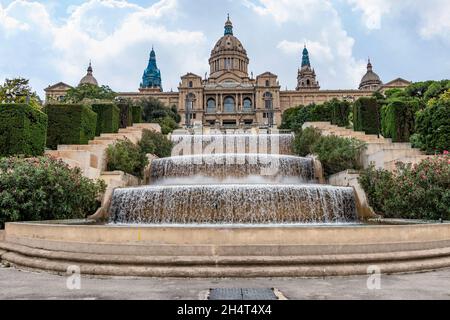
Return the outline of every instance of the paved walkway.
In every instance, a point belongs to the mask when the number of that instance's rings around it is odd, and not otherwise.
[[[204,298],[209,288],[276,288],[289,299],[445,299],[450,300],[450,269],[424,273],[385,276],[381,276],[381,290],[368,290],[367,285],[367,277],[362,276],[318,279],[283,278],[231,279],[172,279],[150,278],[146,279],[118,278],[112,278],[102,279],[81,277],[81,290],[69,290],[66,285],[67,277],[41,273],[21,271],[11,268],[0,268],[0,300],[5,299],[168,299],[172,300],[181,299],[195,300]]]

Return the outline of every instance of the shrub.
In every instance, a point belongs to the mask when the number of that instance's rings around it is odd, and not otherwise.
[[[46,112],[48,116],[47,147],[54,149],[60,144],[86,144],[95,137],[97,122],[97,115],[89,106],[77,104],[51,104],[46,106]]]
[[[416,117],[416,126],[415,124],[416,135],[411,139],[415,146],[417,146],[428,153],[432,154],[437,152],[439,153],[450,149],[450,90],[440,96],[439,99],[433,99],[429,101],[426,108],[417,112]]]
[[[390,99],[387,101],[387,105],[383,106],[381,110],[381,124],[383,136],[386,138],[392,138],[392,142],[409,142],[411,134],[414,132],[414,116],[419,108],[419,104],[416,100],[410,99]]]
[[[362,97],[355,101],[353,105],[353,122],[355,131],[363,131],[367,134],[379,134],[380,117],[378,104],[376,98],[370,97]]]
[[[333,100],[329,102],[331,110],[331,123],[338,126],[345,127],[349,125],[349,115],[351,110],[351,106],[349,102],[345,101],[340,101],[336,99],[333,99]]]
[[[16,158],[0,158],[0,226],[7,222],[20,221],[52,220],[85,218],[88,214],[93,214],[99,206],[98,196],[105,191],[105,183],[101,180],[95,182],[83,176],[79,168],[72,169],[60,160],[44,157],[30,159]]]
[[[120,110],[120,116],[119,127],[121,128],[125,128],[133,125],[133,106],[131,101],[127,100],[122,100],[117,104]]]
[[[161,132],[166,135],[174,131],[178,126],[174,119],[168,116],[166,117],[157,119],[156,121],[161,127]]]
[[[145,154],[141,151],[140,147],[128,140],[120,140],[107,148],[107,171],[114,171],[119,170],[138,177],[141,178],[143,177],[143,171],[148,163],[148,159]]]
[[[349,169],[360,169],[360,156],[365,144],[358,140],[351,138],[344,138],[332,135],[328,136],[321,136],[311,148],[314,154],[316,154],[321,162],[323,167],[324,173],[327,176]]]
[[[376,169],[372,166],[362,172],[359,180],[368,197],[369,203],[377,213],[382,215],[387,218],[424,219],[450,219],[450,156],[447,154],[427,159],[414,166],[402,164],[398,164],[397,170],[392,173],[382,169]]]
[[[101,135],[99,134],[106,133],[117,133],[119,129],[119,120],[120,110],[115,104],[111,103],[102,103],[100,104],[93,104],[92,107],[93,111],[97,113],[96,137]]]
[[[46,114],[26,104],[2,104],[0,107],[0,156],[18,155],[33,156],[43,155],[45,147],[47,132],[47,125],[48,119]]]
[[[143,130],[142,140],[139,143],[139,147],[141,148],[141,152],[145,154],[152,154],[157,156],[161,158],[170,156],[173,148],[173,143],[164,135],[160,133],[148,130]]]
[[[138,105],[133,105],[132,109],[133,117],[133,123],[142,123],[142,107]]]
[[[320,139],[321,135],[320,131],[315,128],[309,127],[302,130],[297,130],[293,144],[294,152],[300,156],[306,156],[313,153],[312,147],[314,146],[316,142]]]

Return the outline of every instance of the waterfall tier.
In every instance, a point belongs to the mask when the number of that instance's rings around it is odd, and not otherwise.
[[[256,182],[267,182],[271,183],[288,181],[300,183],[308,183],[314,181],[314,166],[313,159],[293,156],[264,154],[212,154],[206,155],[180,156],[153,160],[151,164],[151,181],[155,184],[192,184],[196,177],[205,181],[209,180],[222,183],[230,183],[243,182],[247,183]]]
[[[150,186],[134,188],[115,189],[110,210],[112,223],[177,224],[202,224],[206,223],[227,224],[257,224],[280,223],[329,223],[350,222],[356,220],[356,213],[353,189],[349,188],[314,185],[218,185]]]
[[[278,154],[293,155],[292,144],[294,137],[292,134],[264,134],[260,135],[242,134],[236,134],[234,135],[174,135],[170,138],[175,145],[172,154],[180,156],[185,155],[236,153],[239,154],[245,153],[250,154],[258,153],[263,154]]]

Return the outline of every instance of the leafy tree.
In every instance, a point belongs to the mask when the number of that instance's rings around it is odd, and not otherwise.
[[[141,152],[145,154],[153,154],[161,158],[170,156],[173,148],[173,143],[163,134],[156,132],[148,130],[143,130],[142,138],[139,143],[139,147],[141,148]]]
[[[28,79],[21,78],[6,79],[3,85],[0,85],[0,103],[25,103],[29,104],[33,107],[40,109],[42,105],[42,101],[37,94],[31,87]]]
[[[152,97],[143,99],[138,103],[142,107],[143,113],[143,121],[150,123],[159,123],[161,126],[163,134],[168,134],[178,127],[178,124],[181,120],[181,118],[177,111],[176,106],[168,107],[158,99]]]
[[[412,141],[414,145],[431,154],[438,152],[448,151],[450,148],[450,89],[438,98],[431,99],[428,103],[426,108],[417,112],[415,125],[416,133],[412,138]]]
[[[319,139],[320,139],[321,135],[320,131],[317,128],[309,127],[303,130],[298,130],[295,135],[295,138],[293,144],[294,152],[300,156],[306,156],[313,153],[312,148]]]
[[[69,89],[66,95],[63,100],[63,102],[68,103],[78,103],[86,99],[95,100],[112,100],[118,95],[114,91],[107,86],[98,86],[91,84],[82,84],[77,87]]]

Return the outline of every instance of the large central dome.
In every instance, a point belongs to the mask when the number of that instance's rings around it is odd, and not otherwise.
[[[223,76],[227,74],[235,80],[244,78],[248,78],[248,66],[249,60],[247,56],[247,53],[239,39],[233,35],[233,25],[228,16],[225,26],[224,36],[219,39],[211,52],[211,56],[209,60],[210,66],[210,78],[214,79],[223,78]]]

